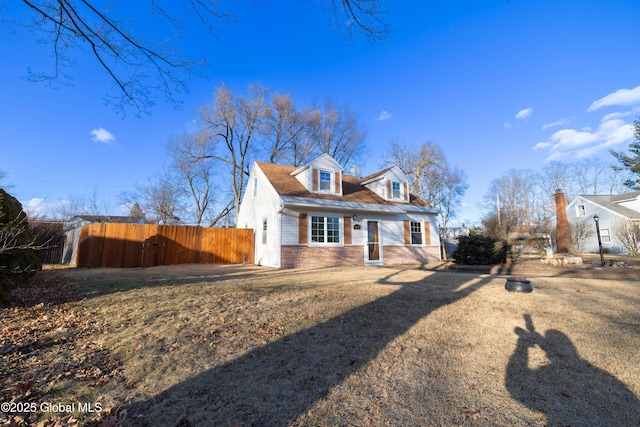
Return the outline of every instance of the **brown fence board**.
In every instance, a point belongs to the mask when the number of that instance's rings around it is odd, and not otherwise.
[[[254,262],[254,246],[253,229],[219,228],[207,228],[188,226],[164,226],[144,224],[129,224],[103,223],[87,225],[81,228],[78,249],[77,266],[88,268],[103,267],[126,268],[192,263],[222,263],[233,264]]]

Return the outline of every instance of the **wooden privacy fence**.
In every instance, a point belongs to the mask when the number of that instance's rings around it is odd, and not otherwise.
[[[252,229],[218,228],[206,228],[191,226],[175,226],[140,224],[101,223],[85,225],[80,231],[77,259],[77,266],[86,268],[107,267],[121,268],[148,267],[160,265],[195,263],[219,263],[234,264],[254,262],[254,238]]]

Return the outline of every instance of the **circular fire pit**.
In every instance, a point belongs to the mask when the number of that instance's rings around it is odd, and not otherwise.
[[[522,278],[506,278],[505,290],[512,292],[522,292],[529,293],[533,291],[533,287],[531,284],[530,280]]]

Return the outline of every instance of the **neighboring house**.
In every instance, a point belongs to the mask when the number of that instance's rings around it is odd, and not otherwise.
[[[601,238],[603,247],[613,253],[622,253],[629,252],[620,243],[616,237],[616,224],[622,221],[640,221],[640,191],[616,195],[581,195],[575,198],[567,207],[567,216],[569,223],[574,226],[583,220],[588,226],[592,227],[593,233],[587,240],[584,248],[585,252],[599,252],[594,216],[598,215]]]
[[[358,178],[344,173],[342,168],[330,155],[324,154],[301,167],[292,167],[260,162],[254,163],[237,217],[236,227],[255,229],[255,262],[260,265],[281,268],[314,268],[334,266],[379,265],[422,263],[440,259],[439,236],[437,224],[437,210],[408,192],[409,184],[406,175],[396,166],[363,178]]]
[[[455,227],[447,227],[442,233],[446,239],[455,240],[462,236],[469,236],[469,228],[462,224],[461,226]]]
[[[139,224],[145,224],[145,216],[125,216],[103,215],[79,215],[73,217],[67,224],[65,228],[70,229],[79,228],[87,224],[102,223],[116,223]]]

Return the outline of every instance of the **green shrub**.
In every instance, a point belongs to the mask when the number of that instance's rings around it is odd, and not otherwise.
[[[4,299],[13,287],[28,280],[41,265],[37,251],[29,248],[23,249],[14,247],[27,246],[33,241],[33,235],[29,228],[27,218],[19,201],[4,190],[0,188],[0,300]]]
[[[452,255],[453,262],[465,265],[488,265],[505,263],[511,256],[511,246],[505,240],[497,240],[491,237],[477,234],[473,235],[460,237],[457,248]]]

